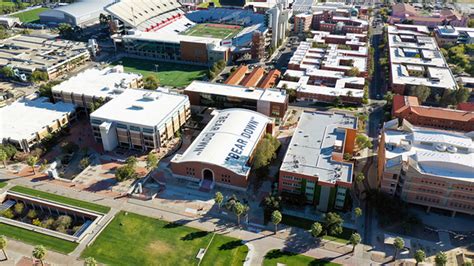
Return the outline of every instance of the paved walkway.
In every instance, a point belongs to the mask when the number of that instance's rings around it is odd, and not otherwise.
[[[328,242],[316,243],[315,239],[307,231],[297,228],[286,228],[275,235],[271,231],[265,230],[261,232],[257,233],[249,231],[236,227],[234,221],[229,222],[229,219],[212,217],[208,214],[198,215],[194,215],[186,213],[174,212],[162,209],[158,209],[153,206],[147,206],[146,202],[142,202],[138,205],[136,200],[125,198],[113,198],[94,193],[86,192],[75,189],[56,185],[52,182],[45,181],[33,182],[27,178],[17,178],[9,181],[9,186],[16,185],[21,185],[56,194],[87,201],[112,207],[112,211],[108,215],[109,219],[115,213],[121,210],[137,213],[143,215],[178,223],[203,230],[210,231],[216,230],[218,233],[241,239],[247,243],[253,244],[254,249],[248,265],[261,265],[265,254],[270,250],[275,249],[283,249],[294,252],[301,253],[317,258],[322,258],[347,265],[369,265],[374,262],[358,249],[356,255],[352,256],[352,254],[345,251],[348,247],[342,249],[344,254],[336,251],[331,251],[320,248],[320,245],[328,245]],[[75,264],[79,255],[85,247],[82,243],[75,251],[68,255],[64,255],[49,251],[46,260],[51,263],[62,265],[71,263]],[[8,247],[7,251],[15,251],[19,254],[27,255],[31,254],[32,246],[16,242]],[[88,239],[92,240],[92,236]]]

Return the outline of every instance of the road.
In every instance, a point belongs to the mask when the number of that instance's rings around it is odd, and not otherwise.
[[[381,69],[379,64],[380,52],[378,48],[382,37],[383,29],[379,24],[376,28],[373,28],[373,32],[371,44],[374,49],[374,68],[373,75],[369,90],[369,95],[370,99],[379,99],[383,98],[382,81]]]
[[[0,173],[0,179],[10,179],[8,187],[15,185],[20,185],[72,198],[93,202],[111,207],[115,211],[127,211],[182,224],[203,230],[210,231],[217,230],[219,233],[228,235],[232,237],[238,238],[249,244],[252,250],[249,265],[261,265],[263,261],[265,254],[272,249],[283,249],[303,254],[317,258],[322,258],[346,265],[369,265],[374,262],[370,260],[370,254],[363,252],[364,246],[358,246],[354,255],[351,253],[341,253],[323,249],[317,244],[315,240],[308,231],[301,229],[281,226],[281,233],[275,235],[270,231],[265,230],[258,233],[241,228],[236,227],[234,222],[230,222],[226,220],[206,215],[195,217],[155,208],[143,201],[122,198],[118,199],[97,194],[78,190],[71,187],[66,187],[47,181],[38,181],[34,182],[28,178],[14,178]],[[49,263],[64,265],[66,260],[69,264],[78,264],[78,250],[68,255],[64,255],[49,251],[46,259]],[[31,253],[32,246],[16,241],[11,241],[15,243],[6,251],[29,256]],[[321,245],[327,245],[326,241]]]

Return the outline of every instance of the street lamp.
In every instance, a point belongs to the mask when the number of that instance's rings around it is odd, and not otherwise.
[[[158,71],[159,64],[154,64],[155,68],[155,72],[159,72]]]

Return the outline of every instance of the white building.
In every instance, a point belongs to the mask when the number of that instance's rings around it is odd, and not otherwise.
[[[122,66],[115,66],[102,69],[95,68],[93,69],[88,69],[53,87],[52,91],[55,101],[61,101],[74,104],[79,107],[88,107],[99,99],[106,101],[108,101],[120,94],[126,89],[133,88],[140,88],[142,85],[142,76],[139,74],[129,73],[125,73]]]
[[[183,95],[157,91],[152,91],[137,89],[128,89],[112,99],[90,115],[90,119],[95,139],[103,144],[104,150],[110,151],[118,147],[143,150],[157,149],[173,138],[174,135],[187,120],[190,116],[190,104],[187,96]]]
[[[270,29],[271,27],[272,34],[272,38],[271,43],[272,47],[278,47],[286,38],[286,32],[289,28],[288,27],[288,23],[289,19],[292,15],[292,10],[284,8],[283,4],[277,4],[266,12],[267,18],[267,24]]]
[[[37,98],[31,99],[23,98],[7,106],[0,109],[0,118],[1,122],[0,133],[0,141],[5,144],[10,143],[22,150],[28,152],[32,146],[38,143],[44,138],[52,133],[56,132],[68,124],[70,119],[74,115],[75,108],[73,104],[60,102],[55,104],[49,102],[47,98]]]
[[[57,7],[53,9],[47,10],[39,14],[40,19],[41,23],[48,24],[52,24],[67,23],[73,26],[85,27],[91,25],[99,23],[99,18],[101,13],[105,14],[104,7],[114,2],[114,0],[79,0],[71,4]]]

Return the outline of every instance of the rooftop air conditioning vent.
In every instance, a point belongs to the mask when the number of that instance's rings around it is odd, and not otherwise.
[[[448,146],[447,149],[448,152],[451,153],[456,153],[457,152],[457,148],[454,146]]]
[[[436,144],[435,147],[436,150],[440,152],[445,152],[447,150],[447,146],[444,144]]]

